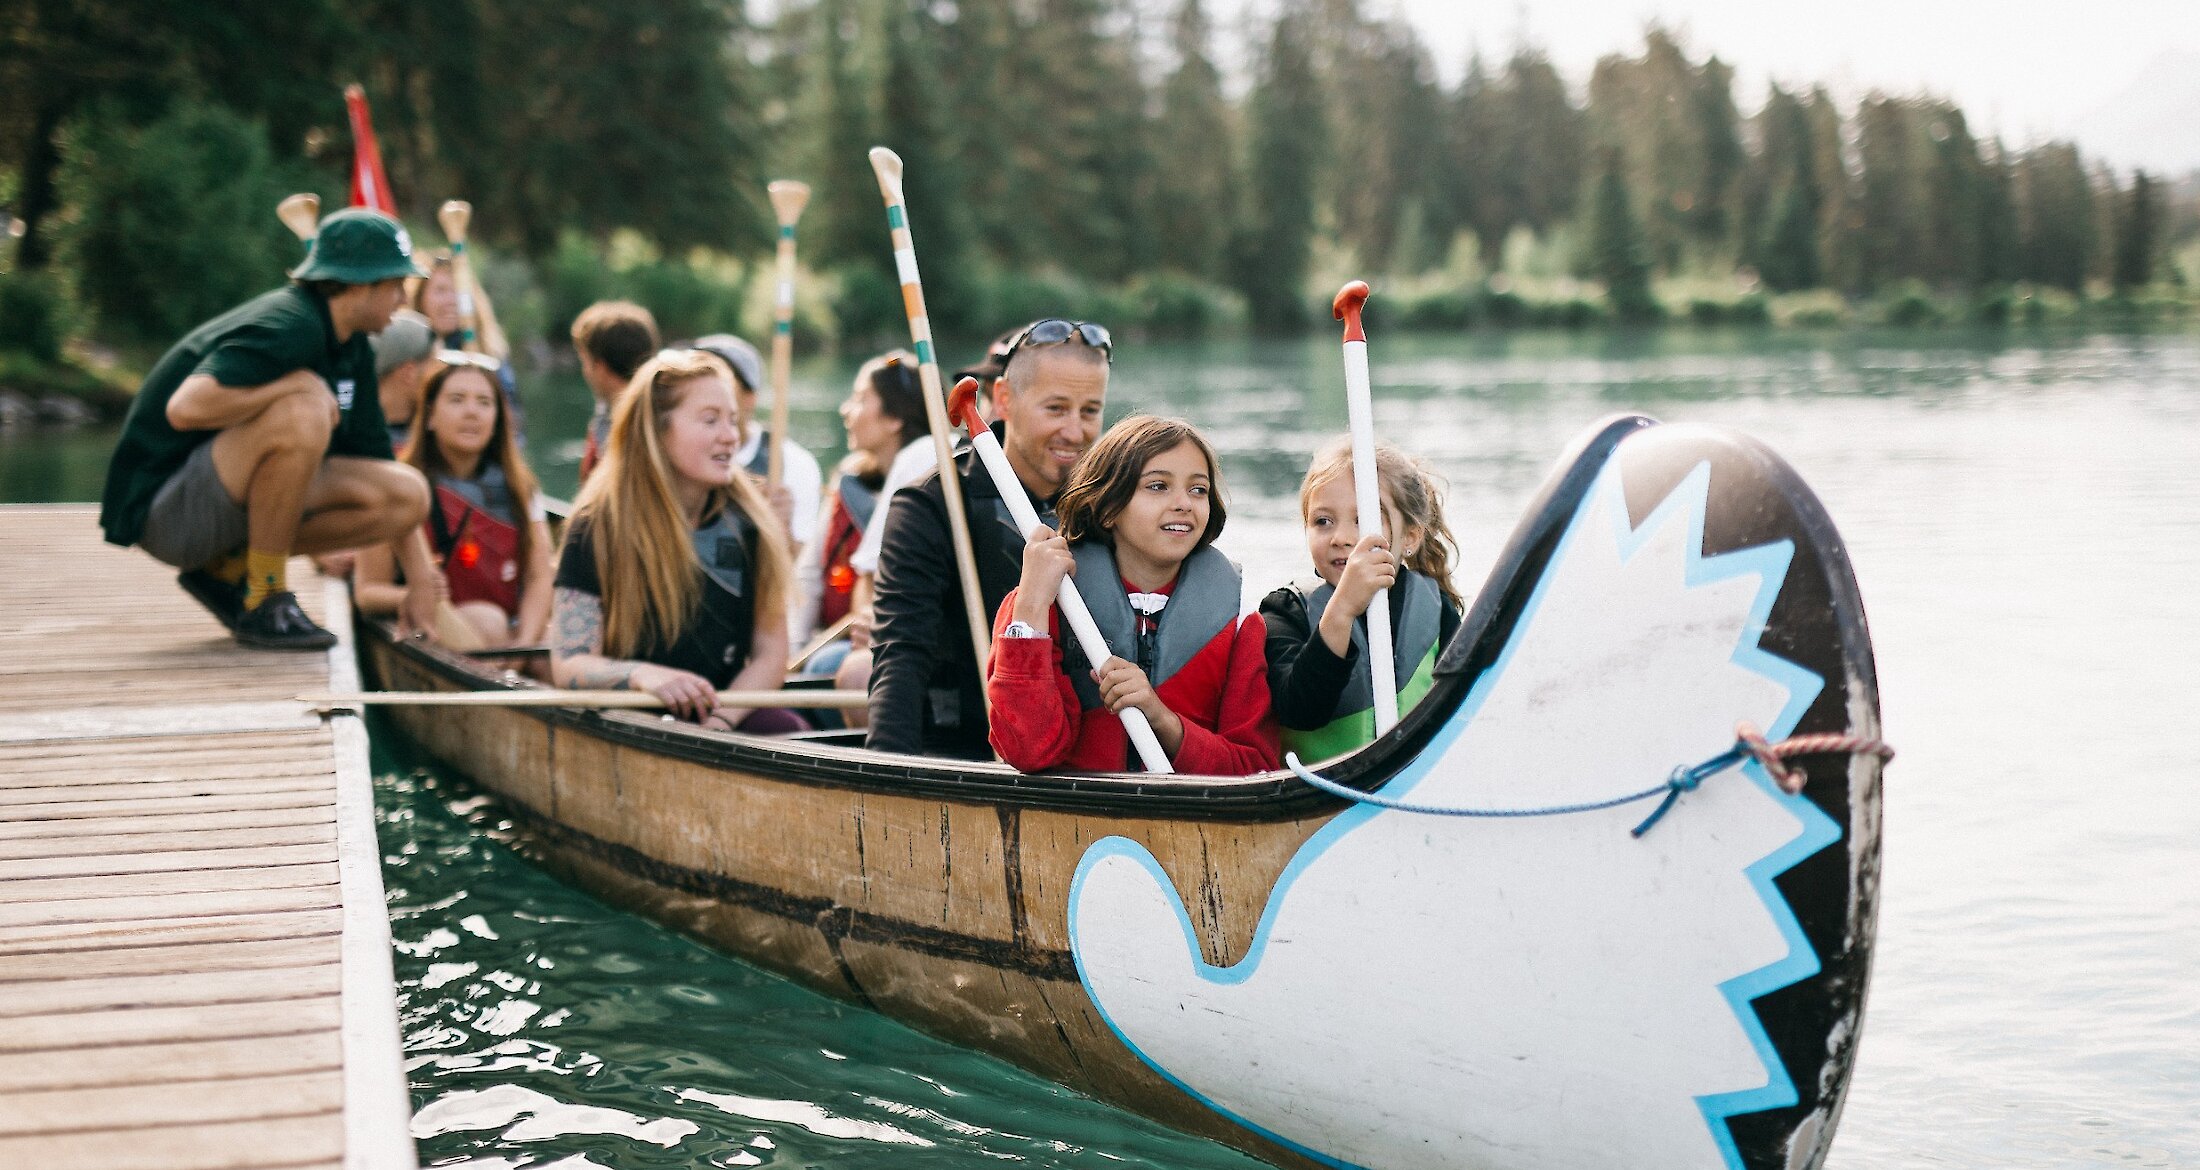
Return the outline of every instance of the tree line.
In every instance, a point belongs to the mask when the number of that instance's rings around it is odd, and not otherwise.
[[[782,0],[762,23],[738,0],[466,0],[234,0],[213,6],[135,0],[0,0],[9,34],[0,63],[0,200],[17,223],[16,269],[62,268],[103,319],[158,333],[290,260],[295,250],[260,205],[287,188],[340,193],[350,150],[336,85],[358,78],[371,95],[392,184],[407,215],[424,223],[444,197],[472,199],[488,243],[532,259],[629,231],[676,257],[699,247],[746,260],[769,250],[766,179],[802,177],[817,191],[801,230],[806,261],[836,276],[836,309],[846,321],[895,319],[898,304],[867,147],[883,141],[901,152],[930,303],[945,330],[987,329],[1013,281],[1051,271],[1099,284],[1228,292],[1258,328],[1292,328],[1311,316],[1318,267],[1344,256],[1360,274],[1402,276],[1468,264],[1496,274],[1525,249],[1559,257],[1571,276],[1601,283],[1619,316],[1654,315],[1654,279],[1711,273],[1777,291],[1828,289],[1858,297],[1905,285],[1963,292],[2023,282],[2074,290],[2182,279],[2169,253],[2200,228],[2192,191],[2103,166],[2066,141],[2019,145],[1978,133],[1960,108],[1939,98],[1875,93],[1845,109],[1821,87],[1774,86],[1756,111],[1739,108],[1731,66],[1658,27],[1572,84],[1533,46],[1469,62],[1450,85],[1414,29],[1362,0],[1288,0],[1243,30],[1246,76],[1233,84],[1216,61],[1224,44],[1206,0]]]

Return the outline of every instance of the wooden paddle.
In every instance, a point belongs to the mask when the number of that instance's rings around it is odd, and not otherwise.
[[[988,656],[991,614],[983,604],[959,476],[955,472],[949,437],[951,427],[910,231],[902,185],[903,162],[893,150],[882,146],[872,148],[868,155],[884,196],[896,268],[902,285],[905,309],[919,366],[920,382],[946,508],[976,669],[982,680]]]
[[[1365,281],[1351,281],[1340,289],[1333,302],[1334,317],[1345,322],[1342,347],[1346,379],[1347,412],[1350,428],[1358,526],[1362,538],[1385,531],[1375,448],[1367,343],[1362,324],[1362,309],[1371,292]],[[1387,589],[1377,590],[1366,612],[1375,729],[1378,735],[1386,733],[1398,722],[1399,705],[1394,667],[1394,650]]]
[[[475,276],[466,244],[472,208],[466,201],[450,200],[438,209],[437,219],[451,245],[463,335],[462,348],[492,356],[501,361],[509,360],[509,346],[497,322],[490,300]]]
[[[636,690],[574,690],[538,688],[526,689],[469,691],[384,691],[297,695],[296,700],[319,713],[341,708],[357,709],[372,706],[503,707],[512,708],[564,707],[599,709],[661,709],[664,703],[651,692]],[[725,691],[718,693],[718,706],[744,708],[850,709],[868,706],[868,692],[848,690],[778,690],[774,691]]]
[[[783,481],[782,449],[788,430],[796,261],[795,226],[811,194],[808,185],[797,181],[781,180],[768,184],[768,194],[778,222],[776,319],[772,345],[770,376],[773,394],[766,483],[775,488]]]
[[[787,670],[789,674],[797,673],[812,657],[846,633],[853,623],[856,615],[852,610],[821,631],[795,656],[788,663]]]
[[[312,193],[295,193],[281,200],[276,210],[277,217],[296,237],[300,242],[310,244],[317,236],[319,197]]]

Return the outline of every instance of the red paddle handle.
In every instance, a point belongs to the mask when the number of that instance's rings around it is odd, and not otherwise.
[[[1343,340],[1349,342],[1366,340],[1361,321],[1362,309],[1371,292],[1367,282],[1355,280],[1344,285],[1333,300],[1333,316],[1346,322]]]
[[[977,395],[979,384],[977,378],[965,376],[958,381],[948,397],[947,412],[951,423],[961,426],[973,436],[987,428],[977,408]]]

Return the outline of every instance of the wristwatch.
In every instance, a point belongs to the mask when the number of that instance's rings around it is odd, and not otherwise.
[[[1028,623],[1020,620],[1013,620],[1004,628],[1003,636],[1009,638],[1018,638],[1022,639],[1039,638],[1046,636]]]

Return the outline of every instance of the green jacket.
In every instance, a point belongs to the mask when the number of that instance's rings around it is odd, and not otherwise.
[[[296,285],[270,291],[198,327],[169,350],[147,376],[128,413],[107,473],[100,520],[108,542],[127,546],[139,540],[152,498],[198,446],[215,438],[216,430],[179,431],[168,423],[166,408],[177,388],[192,374],[205,373],[225,387],[258,387],[299,369],[313,370],[327,382],[342,408],[342,419],[331,438],[327,454],[389,459],[394,457],[381,407],[370,339],[359,333],[339,345],[326,301]]]

